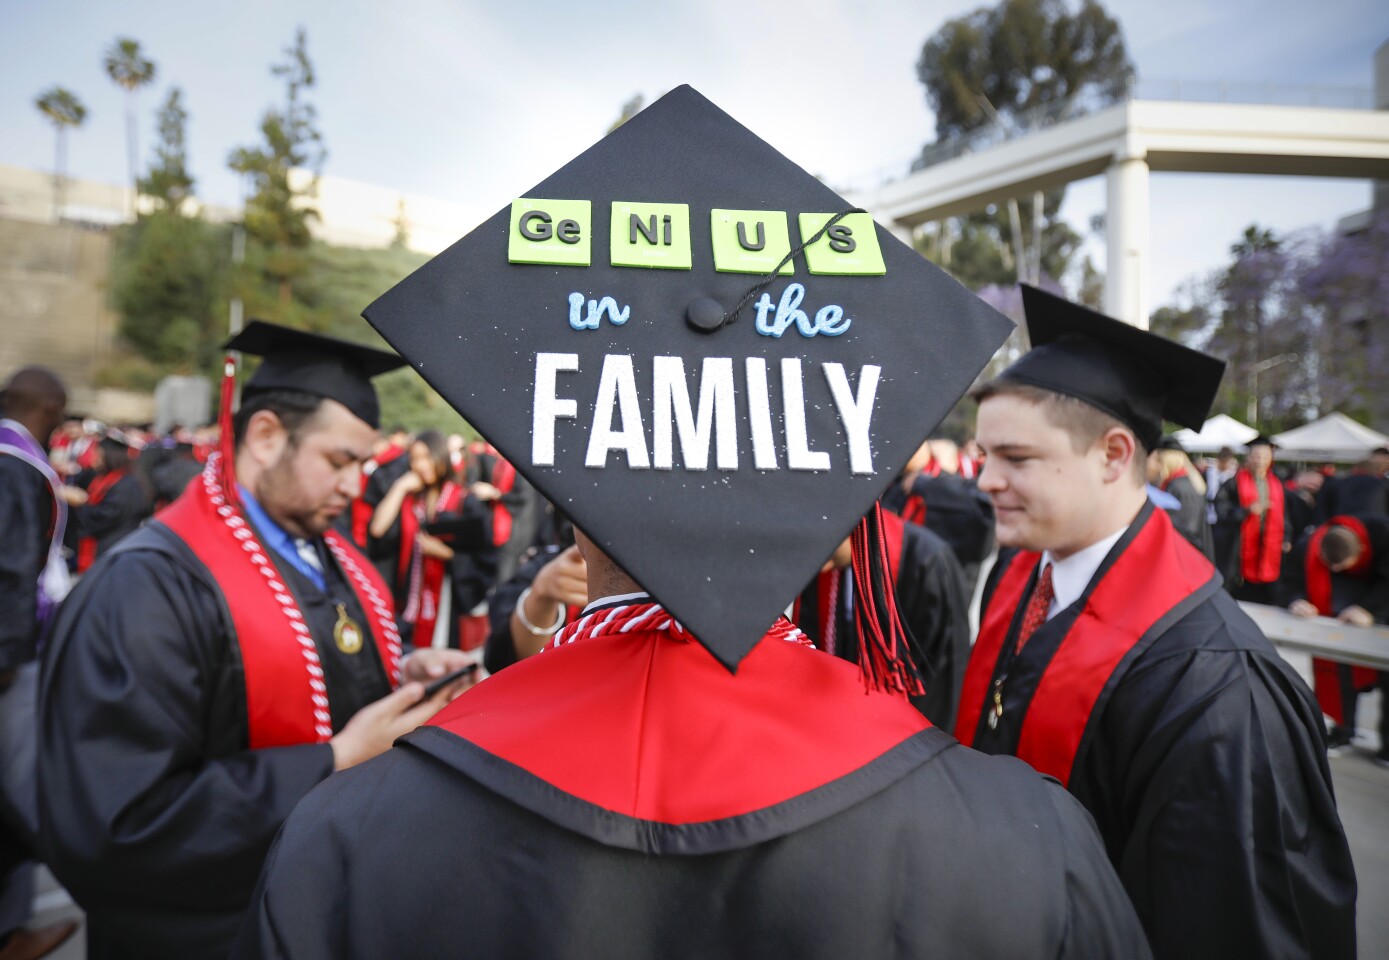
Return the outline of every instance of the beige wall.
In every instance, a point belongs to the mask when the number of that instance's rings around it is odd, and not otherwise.
[[[111,357],[117,318],[108,305],[110,238],[107,233],[68,225],[53,225],[0,218],[0,383],[19,367],[37,363],[54,369],[69,384],[71,409],[113,419],[139,419],[140,403],[138,397],[101,397],[90,387],[97,368]]]

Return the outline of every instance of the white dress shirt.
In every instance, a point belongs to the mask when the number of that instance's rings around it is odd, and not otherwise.
[[[1048,550],[1043,555],[1043,568],[1050,563],[1052,570],[1053,599],[1047,615],[1048,620],[1072,604],[1081,596],[1100,565],[1110,550],[1127,529],[1127,524],[1111,535],[1075,553],[1063,560],[1056,560]]]

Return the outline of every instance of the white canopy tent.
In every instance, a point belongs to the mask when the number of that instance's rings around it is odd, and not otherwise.
[[[1277,435],[1272,438],[1278,446],[1274,454],[1279,460],[1354,462],[1363,459],[1375,448],[1389,445],[1389,437],[1361,424],[1338,412],[1334,412],[1314,422]]]
[[[1257,436],[1258,431],[1225,414],[1219,414],[1205,421],[1199,433],[1188,428],[1177,431],[1174,436],[1187,452],[1214,453],[1227,446],[1239,453],[1246,452],[1245,444]]]

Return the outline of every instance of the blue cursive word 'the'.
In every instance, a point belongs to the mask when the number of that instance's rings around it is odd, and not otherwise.
[[[801,283],[792,283],[784,290],[778,303],[774,304],[765,291],[755,304],[757,333],[778,338],[793,324],[804,337],[812,337],[817,335],[838,336],[848,330],[852,322],[839,305],[827,305],[819,309],[812,319],[805,310],[798,309],[807,292]]]

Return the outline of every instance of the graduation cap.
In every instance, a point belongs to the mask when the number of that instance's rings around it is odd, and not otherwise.
[[[856,525],[1010,332],[1010,322],[687,85],[669,93],[508,205],[369,306],[363,315],[488,441],[732,670]]]
[[[242,399],[267,390],[294,390],[337,401],[374,428],[379,426],[379,404],[370,378],[403,366],[405,362],[399,355],[338,339],[253,319],[243,330],[226,341],[223,348],[262,357],[263,361],[244,386]]]
[[[1022,284],[1023,305],[1032,349],[999,376],[999,380],[1023,383],[1082,400],[1128,425],[1149,451],[1160,441],[1164,419],[1199,431],[1214,400],[1226,366],[1225,362],[1036,288]]]

